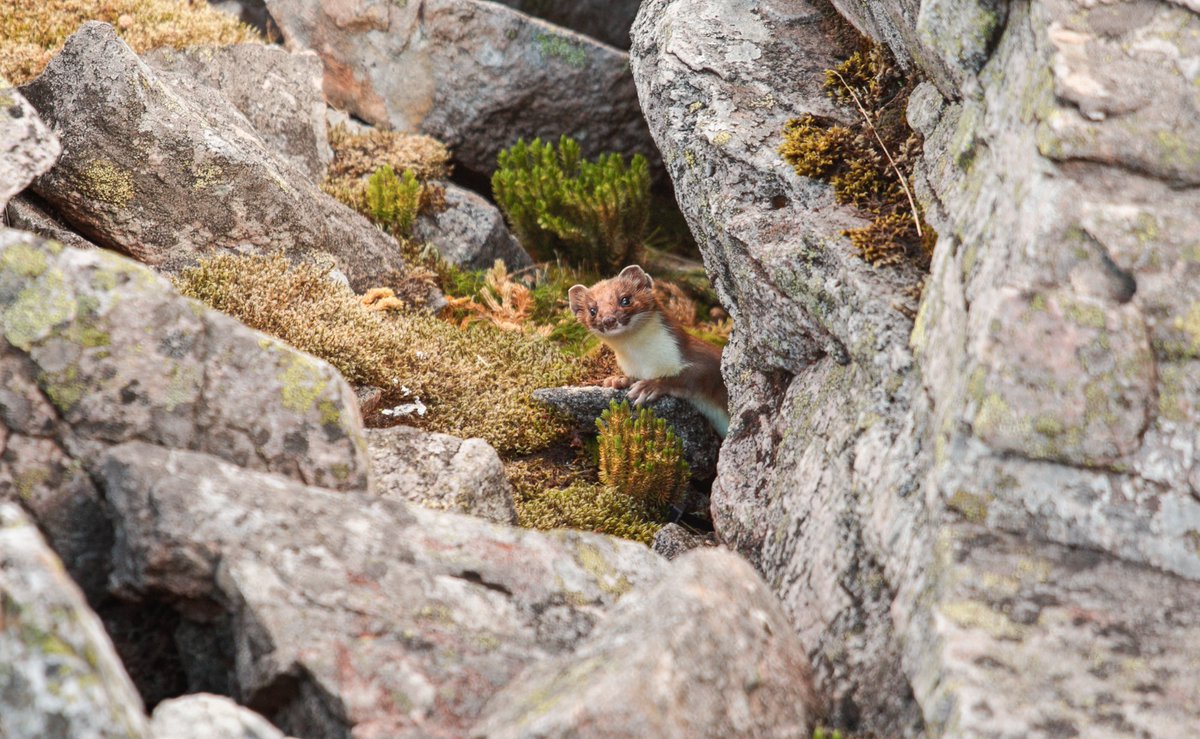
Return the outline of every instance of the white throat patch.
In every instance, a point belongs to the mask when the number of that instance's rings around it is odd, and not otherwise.
[[[674,336],[664,323],[660,315],[656,312],[637,328],[627,333],[602,339],[614,350],[619,368],[628,376],[634,379],[653,379],[678,375],[684,368],[681,350]]]

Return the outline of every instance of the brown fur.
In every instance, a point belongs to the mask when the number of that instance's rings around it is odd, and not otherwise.
[[[721,350],[689,334],[657,302],[652,279],[638,265],[624,269],[619,276],[599,282],[590,288],[578,284],[569,291],[570,306],[579,321],[616,351],[622,337],[605,335],[609,331],[622,329],[656,314],[679,349],[681,365],[674,374],[645,377],[630,377],[618,375],[606,379],[603,384],[610,387],[631,387],[630,396],[636,404],[653,401],[664,394],[714,405],[727,414],[728,395],[720,370]],[[628,305],[620,305],[623,298],[628,300]]]

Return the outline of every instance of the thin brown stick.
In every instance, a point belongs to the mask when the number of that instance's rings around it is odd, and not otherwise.
[[[854,90],[846,81],[840,72],[836,70],[831,70],[850,94],[868,126],[871,130],[897,176],[910,204],[912,214],[918,237],[923,237],[917,206],[904,176],[888,150],[871,119]]]

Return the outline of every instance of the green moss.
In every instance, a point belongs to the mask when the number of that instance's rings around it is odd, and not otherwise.
[[[331,281],[314,265],[291,265],[282,257],[219,255],[182,272],[175,281],[180,291],[329,362],[350,382],[383,388],[385,407],[419,398],[429,411],[423,416],[406,416],[405,423],[458,436],[484,438],[502,453],[534,451],[549,445],[566,434],[566,424],[530,397],[534,389],[572,384],[583,376],[586,364],[563,354],[556,345],[541,337],[477,324],[464,330],[426,314],[406,311],[371,312],[346,288]],[[311,363],[299,359],[300,364],[285,369],[281,377],[285,403],[302,411],[312,408],[325,386]],[[322,411],[323,421],[333,415]]]
[[[585,68],[589,60],[582,44],[558,35],[546,33],[538,33],[533,37],[541,55],[546,59],[560,59],[570,66],[578,68]]]
[[[60,412],[67,412],[76,405],[86,392],[86,387],[78,378],[78,368],[72,365],[57,373],[45,373],[39,376],[39,383],[50,400]]]
[[[604,485],[577,483],[565,488],[549,489],[535,495],[526,496],[518,506],[518,523],[524,527],[545,530],[561,528],[571,528],[598,532],[650,544],[664,520],[644,508],[639,502]]]
[[[779,153],[800,175],[830,183],[837,201],[864,209],[872,219],[866,226],[844,231],[858,255],[874,266],[896,265],[904,261],[913,261],[928,269],[937,236],[910,202],[905,186],[912,178],[912,163],[917,157],[921,140],[909,129],[902,112],[915,81],[903,79],[883,46],[867,46],[825,74],[827,94],[851,110],[857,121],[851,126],[835,124],[808,114],[787,123]],[[900,173],[891,161],[905,162]],[[860,104],[871,120],[864,119]]]
[[[521,139],[512,147],[500,153],[492,184],[496,200],[520,241],[536,260],[562,259],[571,265],[596,269],[605,272],[614,271],[634,261],[649,233],[650,197],[650,176],[647,160],[638,154],[627,164],[619,154],[604,154],[594,162],[582,159],[578,142],[563,135],[556,146],[536,138],[530,144]]]
[[[132,175],[107,159],[99,158],[88,163],[81,172],[78,188],[85,195],[93,199],[110,204],[118,208],[123,208],[134,198],[134,189]]]

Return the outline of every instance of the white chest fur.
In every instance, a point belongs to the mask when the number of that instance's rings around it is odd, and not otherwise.
[[[659,315],[655,314],[641,326],[627,334],[605,340],[615,353],[618,366],[628,376],[634,379],[652,379],[678,375],[683,369],[683,357],[674,335],[669,331]]]

